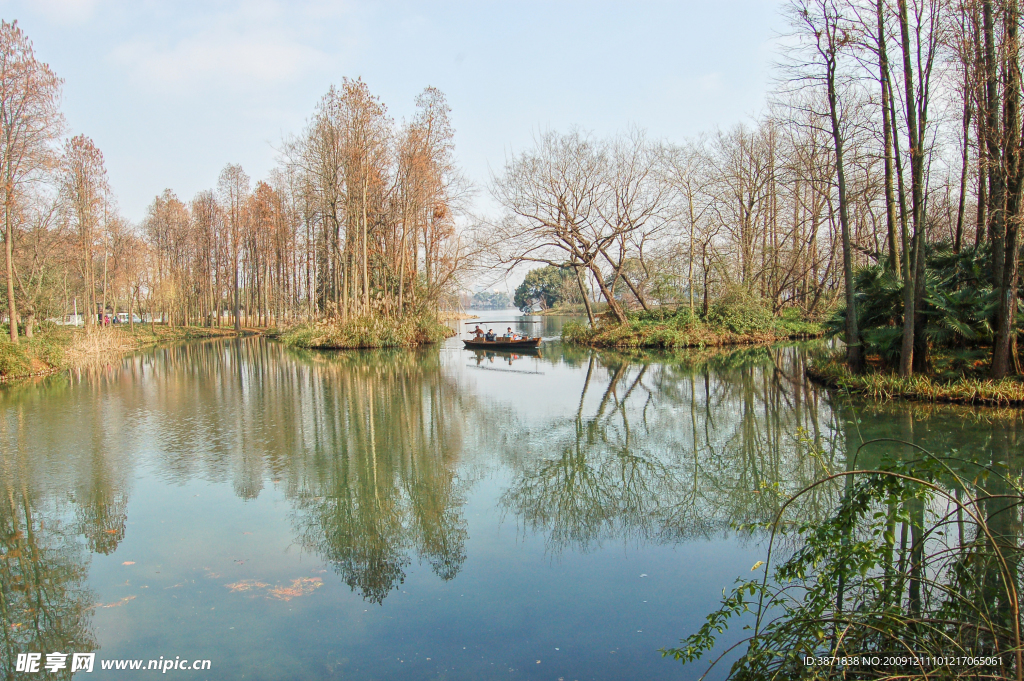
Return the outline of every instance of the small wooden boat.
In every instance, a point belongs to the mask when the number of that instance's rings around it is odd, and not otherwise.
[[[537,348],[541,341],[541,337],[528,338],[513,340],[505,339],[499,338],[493,341],[489,341],[482,339],[479,340],[475,339],[463,340],[466,348],[471,349],[529,350]]]

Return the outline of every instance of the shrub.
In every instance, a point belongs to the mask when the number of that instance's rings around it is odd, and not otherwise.
[[[694,323],[696,319],[688,307],[679,306],[677,307],[659,307],[648,310],[640,310],[627,313],[627,320],[634,325],[643,325],[655,323],[671,324],[679,328],[684,328]]]
[[[774,327],[777,333],[787,336],[819,336],[822,332],[822,326],[819,322],[808,319],[803,310],[798,307],[790,307],[780,312],[774,321]]]
[[[714,326],[721,326],[736,334],[743,334],[760,331],[767,331],[771,329],[774,319],[770,310],[763,299],[742,288],[734,288],[721,297],[709,310],[706,321]]]
[[[878,355],[888,369],[899,365],[902,346],[902,339],[903,335],[902,328],[893,326],[882,326],[866,329],[861,333],[866,356]]]
[[[576,321],[570,321],[563,324],[561,336],[563,342],[577,344],[586,344],[593,338],[593,330],[586,324]]]
[[[28,373],[31,367],[31,363],[24,349],[8,341],[0,341],[0,375],[5,376],[14,376]]]
[[[66,351],[68,344],[68,339],[64,337],[54,338],[48,336],[45,336],[35,339],[31,342],[32,352],[36,357],[52,367],[63,367],[66,362]]]

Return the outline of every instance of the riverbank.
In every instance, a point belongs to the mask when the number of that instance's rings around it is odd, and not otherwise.
[[[964,377],[946,381],[925,375],[904,377],[894,373],[870,370],[864,374],[852,374],[839,356],[831,355],[811,362],[805,371],[809,379],[827,387],[864,395],[879,400],[903,399],[907,400],[972,405],[1024,407],[1024,383],[1017,376],[998,380]]]
[[[438,321],[442,322],[466,320],[467,319],[479,319],[478,315],[463,311],[443,310],[437,312]]]
[[[604,318],[594,328],[580,322],[567,322],[563,328],[562,337],[563,342],[601,348],[648,348],[671,349],[698,348],[721,346],[767,344],[787,340],[803,340],[821,337],[824,332],[823,324],[794,318],[778,317],[764,319],[749,325],[723,323],[694,319],[686,308],[676,311],[654,311],[629,314],[628,322],[620,324]]]
[[[351,349],[366,348],[411,347],[438,342],[458,333],[429,314],[395,320],[378,317],[359,317],[343,322],[335,320],[325,320],[297,325],[279,332],[275,337],[286,345],[308,349]]]
[[[561,305],[528,313],[529,315],[552,316],[566,316],[587,315],[586,307],[582,304],[576,304],[574,305]],[[606,303],[594,302],[590,304],[593,313],[598,315],[603,314],[609,309]]]
[[[231,337],[239,335],[234,329],[137,324],[134,328],[119,326],[95,328],[53,326],[39,331],[31,339],[23,337],[16,346],[8,340],[0,340],[0,382],[50,374],[64,370],[109,364],[134,351],[162,343],[202,338]],[[259,332],[245,329],[242,334]]]

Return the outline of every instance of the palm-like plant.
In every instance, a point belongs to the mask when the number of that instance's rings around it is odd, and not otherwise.
[[[927,322],[924,332],[934,346],[949,351],[941,362],[944,374],[961,374],[975,365],[984,354],[979,348],[991,345],[997,300],[992,284],[987,247],[965,247],[958,253],[954,253],[949,243],[930,244],[926,256],[924,305],[921,310]],[[890,368],[899,362],[902,338],[902,281],[899,275],[883,265],[871,265],[856,272],[855,285],[860,325],[867,354],[877,356]],[[841,335],[845,324],[845,309],[841,309],[826,325],[832,335]]]

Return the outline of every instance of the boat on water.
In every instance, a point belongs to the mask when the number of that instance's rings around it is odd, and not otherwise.
[[[540,337],[517,339],[518,340],[504,339],[500,337],[493,341],[488,341],[484,339],[463,339],[466,349],[520,350],[525,351],[536,349],[539,345],[541,341]]]

